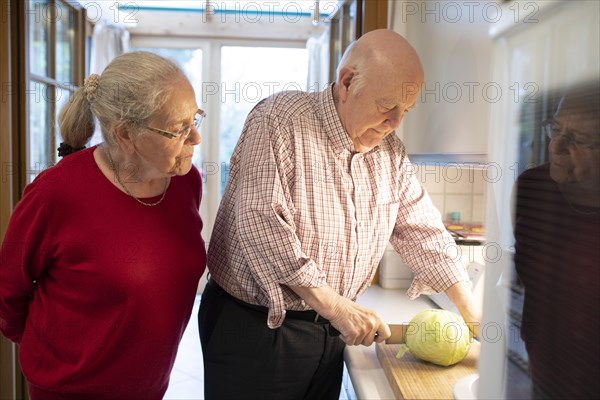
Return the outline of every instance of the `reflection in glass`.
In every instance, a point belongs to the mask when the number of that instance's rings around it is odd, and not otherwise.
[[[600,249],[598,245],[600,238],[600,149],[593,144],[600,143],[600,87],[597,81],[583,83],[546,96],[549,100],[544,104],[559,105],[551,112],[555,127],[547,148],[547,158],[542,164],[526,170],[520,174],[516,183],[515,234],[515,287],[519,288],[519,296],[513,296],[510,310],[516,312],[520,323],[520,335],[527,351],[526,358],[532,385],[532,399],[584,399],[597,397],[600,392],[600,343],[597,338],[600,327]],[[506,388],[513,388],[517,382],[508,375]]]

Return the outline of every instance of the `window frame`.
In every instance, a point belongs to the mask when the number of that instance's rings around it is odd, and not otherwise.
[[[27,84],[31,76],[29,69],[29,20],[31,11],[26,2],[18,0],[0,1],[0,12],[2,16],[0,20],[0,86],[2,90],[2,101],[0,105],[0,165],[2,165],[2,178],[0,182],[0,239],[3,239],[12,210],[20,199],[27,180],[29,145],[27,138],[29,134],[29,110]],[[0,398],[12,398],[16,400],[28,399],[28,392],[26,382],[20,370],[16,345],[0,336]],[[77,2],[66,0],[50,0],[53,4],[58,1],[74,10],[74,27],[73,71],[76,84],[80,84],[84,79],[85,59],[85,42],[86,26],[85,11]],[[53,121],[49,134],[55,137],[55,125]],[[57,43],[52,42],[53,53]]]
[[[86,31],[87,25],[85,10],[78,2],[70,0],[47,0],[49,13],[47,45],[48,67],[46,76],[32,72],[30,54],[30,18],[39,17],[37,10],[28,9],[28,2],[23,5],[23,42],[24,75],[21,83],[25,90],[25,95],[20,107],[25,110],[20,122],[24,128],[19,137],[21,152],[20,156],[23,161],[23,167],[20,174],[20,191],[42,170],[58,162],[57,149],[59,143],[57,143],[58,129],[57,120],[59,111],[57,102],[59,90],[63,91],[61,95],[72,95],[78,86],[82,85],[85,77],[86,53]],[[56,24],[51,22],[57,20],[57,4],[70,10],[73,14],[73,27],[75,34],[73,38],[72,67],[72,74],[73,82],[60,82],[56,76],[56,49],[57,45]],[[31,144],[29,139],[32,128],[30,122],[32,93],[36,97],[45,99],[48,107],[47,113],[50,117],[48,124],[48,131],[45,136],[48,141],[50,154],[46,154],[49,164],[39,163],[40,168],[31,168],[36,160],[31,160]],[[37,87],[31,87],[30,82],[39,85],[47,85],[49,91],[40,94]]]

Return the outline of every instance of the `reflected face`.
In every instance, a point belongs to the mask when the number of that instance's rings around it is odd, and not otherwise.
[[[598,186],[600,182],[600,143],[599,116],[592,116],[588,113],[582,113],[567,104],[558,111],[555,116],[555,134],[550,142],[549,149],[550,170],[551,178],[559,184],[577,184],[587,186]]]
[[[153,175],[166,176],[185,175],[191,169],[194,147],[200,143],[200,134],[194,127],[194,118],[198,109],[193,88],[187,81],[183,79],[174,84],[167,101],[158,114],[148,121],[148,126],[176,133],[188,127],[193,127],[188,135],[170,139],[151,132],[138,136],[135,141],[136,150],[144,162],[144,167],[152,170]]]
[[[353,81],[348,89],[342,88],[346,95],[339,107],[340,118],[345,129],[352,141],[357,152],[367,152],[379,144],[386,137],[395,131],[400,124],[406,112],[414,107],[422,84],[422,78],[418,77],[411,82],[395,82],[378,77],[370,77],[366,74],[363,78],[364,82],[357,91],[353,86]]]

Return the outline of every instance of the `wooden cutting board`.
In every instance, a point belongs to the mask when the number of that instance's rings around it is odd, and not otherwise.
[[[408,352],[400,359],[395,359],[401,344],[386,344],[380,343],[376,344],[376,353],[392,389],[397,399],[453,399],[453,388],[456,382],[465,376],[477,373],[477,362],[480,351],[480,342],[473,341],[469,353],[462,361],[452,366],[444,367],[420,360]]]

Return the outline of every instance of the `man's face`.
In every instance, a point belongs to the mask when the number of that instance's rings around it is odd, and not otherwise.
[[[600,136],[598,116],[592,116],[588,113],[583,113],[567,104],[555,114],[554,135],[549,147],[550,173],[553,180],[560,184],[578,184],[587,186],[600,184]]]
[[[362,84],[357,91],[351,84],[347,91],[347,96],[340,110],[340,116],[343,125],[353,142],[356,152],[366,152],[374,148],[386,137],[397,129],[405,113],[414,107],[422,82],[422,78],[418,77],[411,82],[390,81],[374,76],[365,75]]]

